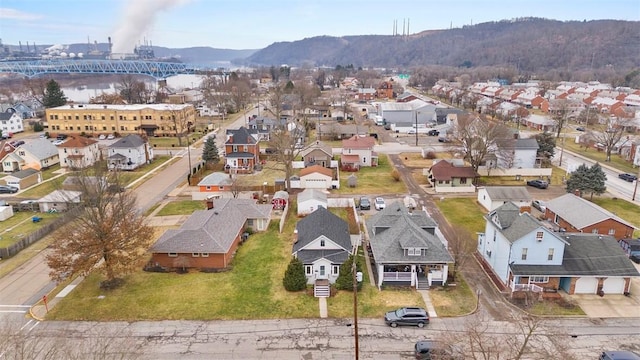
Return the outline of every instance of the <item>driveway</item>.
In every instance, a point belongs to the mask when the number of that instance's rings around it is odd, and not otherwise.
[[[602,297],[594,294],[566,295],[566,297],[580,306],[589,318],[607,318],[640,317],[640,278],[636,277],[631,279],[631,287],[630,296],[618,294],[606,294]],[[634,264],[639,271],[640,271],[640,264]]]

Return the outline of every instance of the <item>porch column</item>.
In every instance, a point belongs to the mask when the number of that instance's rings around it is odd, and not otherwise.
[[[411,286],[413,287],[417,287],[416,265],[411,265]]]
[[[443,273],[443,285],[447,283],[448,277],[448,264],[445,264],[442,269]]]
[[[378,280],[378,284],[377,284],[379,291],[381,288],[381,286],[383,282],[384,270],[384,266],[382,265],[377,265]]]

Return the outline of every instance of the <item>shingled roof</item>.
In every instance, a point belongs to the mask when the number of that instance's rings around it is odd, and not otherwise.
[[[434,180],[437,181],[450,181],[454,178],[474,178],[479,176],[473,169],[471,166],[455,166],[450,162],[446,160],[441,160],[431,166],[430,170]]]

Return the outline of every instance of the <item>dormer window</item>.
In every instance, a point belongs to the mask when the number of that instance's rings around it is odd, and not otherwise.
[[[410,256],[421,256],[422,254],[422,249],[420,248],[408,248],[407,251],[407,255]]]

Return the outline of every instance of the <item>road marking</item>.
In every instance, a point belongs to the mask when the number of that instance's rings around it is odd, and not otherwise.
[[[29,308],[32,306],[30,305],[0,305],[0,307],[20,307]]]
[[[38,321],[33,325],[33,326],[29,328],[28,332],[30,332],[37,326],[42,322]]]
[[[28,326],[28,325],[35,320],[31,319],[21,327],[20,330],[24,330],[24,328]]]
[[[0,310],[0,313],[25,313],[28,311],[26,310]]]

